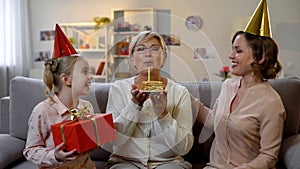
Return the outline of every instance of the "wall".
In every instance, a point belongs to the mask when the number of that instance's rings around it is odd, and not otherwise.
[[[162,0],[116,0],[112,1],[108,0],[63,0],[29,0],[30,4],[29,6],[31,22],[33,52],[37,50],[46,49],[52,50],[52,41],[48,42],[43,42],[39,41],[39,32],[42,30],[54,29],[55,23],[74,22],[84,22],[91,21],[94,16],[106,16],[111,17],[113,9],[139,8],[150,7],[160,9],[171,9],[171,33],[181,38],[182,46],[171,46],[170,63],[170,68],[171,74],[176,80],[181,81],[202,80],[203,77],[208,77],[212,80],[219,80],[214,74],[223,65],[229,65],[230,62],[227,56],[231,49],[231,39],[232,35],[236,30],[243,29],[248,19],[252,14],[260,0],[228,0],[224,1],[216,0],[192,0],[184,1]],[[286,74],[300,76],[300,67],[296,64],[300,64],[300,50],[299,46],[300,42],[300,9],[300,0],[269,0],[268,3],[270,13],[273,36],[280,46],[280,59],[284,65]],[[208,46],[213,48],[213,52],[216,58],[215,59],[202,62],[193,60],[193,54],[192,49],[197,46]],[[191,15],[197,15],[201,17],[203,21],[203,25],[200,31],[194,32],[187,30],[184,25],[184,19]],[[33,64],[32,67],[40,67],[40,65]]]

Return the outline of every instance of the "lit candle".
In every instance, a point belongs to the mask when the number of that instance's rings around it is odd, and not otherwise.
[[[148,68],[148,81],[150,81],[150,68]]]

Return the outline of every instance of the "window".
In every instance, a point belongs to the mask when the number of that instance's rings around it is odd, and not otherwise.
[[[27,8],[28,0],[0,0],[0,90],[0,96],[4,96],[9,94],[9,82],[13,77],[18,76],[25,76],[27,72],[26,71],[27,66],[26,61],[26,56],[30,54],[30,46],[29,48],[30,40],[28,34],[28,12]]]

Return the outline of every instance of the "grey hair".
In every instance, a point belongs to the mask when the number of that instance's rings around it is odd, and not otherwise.
[[[147,41],[152,38],[156,38],[159,42],[162,48],[164,55],[167,56],[166,51],[167,49],[166,44],[163,38],[159,33],[151,31],[143,31],[136,35],[130,43],[129,46],[129,55],[131,56],[133,54],[134,50],[134,48],[140,44],[141,44]]]

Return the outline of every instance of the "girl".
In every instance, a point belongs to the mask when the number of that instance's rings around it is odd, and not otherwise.
[[[89,66],[86,60],[76,55],[77,53],[58,25],[56,25],[56,32],[54,46],[53,58],[45,61],[44,82],[47,88],[45,92],[48,98],[35,106],[28,122],[29,126],[26,146],[23,153],[26,158],[39,166],[39,168],[64,168],[81,169],[85,168],[90,169],[95,167],[94,163],[92,162],[88,153],[77,154],[76,149],[66,152],[62,150],[63,143],[55,147],[52,137],[51,125],[59,123],[70,119],[71,115],[70,111],[73,109],[85,110],[84,113],[89,114],[94,114],[94,111],[90,103],[79,98],[79,96],[88,95],[92,79],[89,73]]]
[[[39,166],[39,168],[64,168],[68,167],[73,168],[95,168],[94,163],[91,161],[88,153],[80,154],[76,154],[76,149],[66,152],[62,150],[63,142],[55,148],[52,136],[51,129],[51,125],[70,119],[70,110],[74,108],[82,109],[84,107],[88,108],[89,113],[93,114],[93,109],[90,102],[79,99],[79,96],[84,95],[88,95],[91,82],[91,77],[89,74],[89,67],[86,60],[78,56],[68,56],[57,59],[50,59],[45,62],[44,82],[47,87],[46,91],[47,99],[39,103],[33,110],[28,123],[29,127],[26,147],[24,150],[24,155],[26,159],[31,161]],[[52,90],[54,94],[51,94]]]

